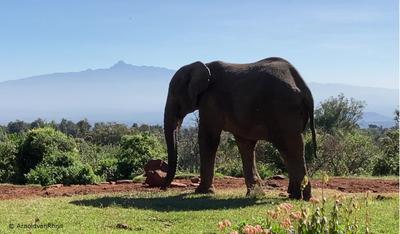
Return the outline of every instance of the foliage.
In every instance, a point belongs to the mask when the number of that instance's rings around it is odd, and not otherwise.
[[[99,175],[103,180],[108,181],[112,181],[117,179],[118,178],[117,167],[118,160],[115,158],[106,158],[101,160],[100,160],[96,168],[96,175]]]
[[[392,129],[394,130],[387,131],[382,138],[379,139],[379,147],[381,148],[382,152],[381,156],[377,160],[376,164],[374,166],[373,171],[373,175],[398,175],[399,171],[399,163],[400,159],[399,154],[399,133],[398,129]]]
[[[68,137],[64,134],[51,128],[45,127],[47,128],[40,128],[31,130],[27,133],[26,137],[22,143],[21,148],[17,156],[16,161],[20,180],[24,174],[28,172],[41,162],[45,156],[54,152],[66,152],[77,151],[75,142],[73,138]]]
[[[48,185],[61,183],[66,185],[71,184],[91,184],[98,180],[91,167],[87,164],[82,164],[79,160],[79,155],[75,152],[64,152],[56,151],[48,155],[33,169],[26,175],[27,183],[31,184],[35,184]]]
[[[317,128],[322,130],[331,134],[339,130],[350,130],[358,127],[357,122],[362,118],[363,110],[365,106],[364,102],[356,100],[352,98],[348,99],[342,94],[340,94],[336,97],[332,97],[321,103],[319,108],[315,109],[315,120]]]
[[[305,156],[309,172],[312,175],[319,170],[323,170],[337,176],[344,175],[363,175],[371,173],[375,162],[380,156],[380,152],[379,149],[374,142],[371,136],[357,130],[349,132],[342,132],[334,136],[328,133],[319,133],[317,136],[318,151],[317,152],[317,159],[312,152],[312,143],[310,134],[306,134],[305,141]]]
[[[77,127],[75,123],[71,121],[66,119],[62,119],[60,123],[57,128],[60,131],[65,134],[69,136],[76,137],[78,133],[78,131]]]
[[[199,172],[200,168],[199,143],[198,145],[198,128],[194,127],[189,127],[181,130],[178,139],[178,144],[179,148],[178,153],[178,169],[182,171],[191,172]]]
[[[230,176],[238,177],[242,177],[243,173],[241,157],[233,135],[227,132],[222,132],[219,146],[216,155],[216,172],[219,173]]]
[[[46,124],[44,120],[40,118],[39,118],[34,121],[30,123],[30,129],[38,128],[42,128],[46,126]]]
[[[103,145],[111,144],[114,145],[119,144],[121,140],[122,136],[129,134],[130,132],[126,125],[122,124],[114,123],[96,123],[93,129],[88,137],[88,140],[96,144]]]
[[[263,163],[257,163],[257,170],[261,178],[261,179],[265,179],[275,174],[275,172],[270,165]]]
[[[243,177],[243,169],[242,164],[240,160],[231,160],[224,164],[221,163],[216,169],[216,172],[224,175],[236,177]]]
[[[121,149],[117,158],[118,159],[117,166],[117,172],[119,178],[132,178],[136,175],[143,173],[143,166],[151,159],[164,159],[166,155],[165,151],[156,137],[147,133],[140,133],[142,134],[127,135],[123,136],[121,140]]]
[[[88,136],[91,128],[92,127],[90,123],[89,123],[87,119],[82,119],[84,120],[81,120],[76,123],[77,129],[77,137],[82,138],[84,138]]]
[[[17,121],[10,122],[8,123],[7,128],[7,132],[11,134],[14,133],[19,133],[26,132],[29,128],[29,124],[25,123],[24,121],[16,120]]]
[[[3,138],[5,139],[0,140],[0,183],[3,183],[11,181],[11,178],[14,176],[15,172],[15,160],[17,152],[17,147],[16,142],[7,138]]]
[[[140,174],[142,165],[150,158],[160,158],[164,156],[166,148],[162,125],[133,124],[130,128],[123,124],[99,122],[93,125],[86,119],[76,122],[64,119],[59,123],[53,122],[46,122],[40,118],[30,123],[18,120],[10,123],[6,126],[0,126],[0,136],[1,150],[0,167],[2,171],[0,178],[3,182],[13,182],[24,183],[26,174],[41,162],[46,155],[57,151],[66,152],[79,152],[79,161],[90,166],[98,176],[105,180],[114,180],[120,178],[130,178],[134,175]],[[347,99],[342,94],[324,101],[316,111],[318,153],[316,159],[313,153],[313,148],[309,131],[304,134],[305,150],[305,157],[310,175],[322,170],[334,175],[398,175],[399,167],[398,139],[399,135],[397,128],[389,129],[374,125],[370,125],[368,129],[359,129],[357,123],[364,107],[362,102],[352,99]],[[178,172],[199,173],[200,165],[199,147],[197,136],[199,119],[196,114],[191,126],[182,128],[178,137]],[[219,147],[217,151],[215,165],[217,173],[233,176],[243,176],[241,157],[233,135],[227,132],[222,132]],[[265,141],[258,141],[255,150],[258,171],[262,178],[275,174],[285,174],[286,170],[279,153],[272,144]],[[129,147],[123,146],[125,140],[122,139],[124,135],[147,135],[151,135],[157,143],[157,149],[163,156],[133,153]],[[398,109],[394,117],[398,127]]]
[[[267,168],[273,173],[278,173],[280,174],[286,171],[286,169],[283,162],[280,154],[278,150],[270,143],[266,141],[259,141],[256,146],[255,148],[255,152],[257,161],[258,164],[263,165],[260,167],[264,167]],[[261,173],[260,171],[260,175],[261,177]]]

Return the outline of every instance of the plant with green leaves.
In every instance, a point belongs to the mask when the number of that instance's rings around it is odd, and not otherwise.
[[[29,130],[26,136],[21,144],[21,147],[17,155],[16,160],[17,165],[19,182],[25,182],[25,179],[24,175],[34,168],[43,160],[45,156],[51,154],[55,152],[77,152],[76,144],[73,138],[69,137],[62,133],[52,128],[47,127],[45,128],[40,128]]]
[[[88,164],[84,164],[79,161],[79,154],[76,152],[62,152],[58,151],[47,155],[39,164],[26,175],[27,183],[34,184],[48,185],[55,184],[59,184],[59,183],[68,185],[71,184],[92,184],[99,180],[99,179],[94,173],[92,169]]]
[[[166,154],[165,150],[161,145],[157,138],[149,133],[140,133],[138,134],[130,135],[126,135],[122,137],[120,146],[121,148],[119,153],[117,157],[117,169],[118,177],[122,179],[131,179],[135,176],[143,173],[143,166],[151,159],[166,159]]]
[[[0,140],[0,183],[4,183],[11,182],[12,177],[15,175],[15,161],[16,155],[18,151],[16,142],[8,138],[4,138],[6,139]]]

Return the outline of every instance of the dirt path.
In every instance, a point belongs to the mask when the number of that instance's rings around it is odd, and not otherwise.
[[[2,185],[0,185],[0,200],[36,197],[50,197],[67,196],[91,194],[104,193],[129,192],[145,191],[152,192],[160,192],[159,188],[149,188],[139,183],[126,183],[126,180],[125,183],[115,184],[104,183],[96,185],[80,185],[64,186],[60,185],[46,187],[36,186]],[[331,178],[327,186],[327,188],[349,193],[363,192],[370,191],[374,193],[391,193],[399,191],[399,184],[398,180],[370,179],[348,178]],[[214,183],[216,189],[223,189],[244,187],[244,179],[242,178],[225,177],[225,178],[216,179]],[[276,189],[284,191],[287,189],[288,179],[268,179],[264,181],[264,189]],[[180,180],[174,180],[185,185],[188,187],[181,187],[171,188],[174,190],[184,191],[186,190],[193,191],[196,185],[189,180],[182,179]],[[321,182],[313,179],[311,182],[314,188],[321,187]]]

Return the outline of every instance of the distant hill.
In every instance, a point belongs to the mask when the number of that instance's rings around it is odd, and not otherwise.
[[[162,123],[163,110],[169,82],[175,71],[164,68],[148,66],[136,66],[120,61],[109,68],[101,69],[90,69],[78,72],[55,73],[2,82],[0,84],[0,123],[5,123],[16,119],[31,121],[40,117],[47,120],[59,120],[64,117],[76,121],[87,117],[91,122],[99,121],[115,121],[130,124],[134,122],[143,123]],[[392,118],[394,110],[398,107],[398,90],[378,88],[353,86],[341,84],[324,84],[311,82],[309,85],[312,91],[316,104],[331,96],[336,96],[341,92],[347,97],[353,97],[359,100],[364,100],[367,104],[365,116],[361,124],[366,127],[370,123],[378,123],[384,126],[391,126],[393,122]]]

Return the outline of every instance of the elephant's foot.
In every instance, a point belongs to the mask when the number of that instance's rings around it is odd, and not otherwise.
[[[212,185],[208,187],[205,187],[200,185],[200,186],[196,188],[195,193],[202,194],[214,194],[215,192],[215,190],[213,186]]]
[[[311,191],[311,187],[310,182],[305,188],[303,191],[303,200],[308,201],[309,201],[312,196]]]
[[[304,188],[303,192],[300,188],[300,186],[296,187],[298,188],[289,187],[288,190],[289,198],[291,199],[295,199],[299,200],[302,199],[306,201],[308,201],[311,197],[311,185],[309,184]]]

